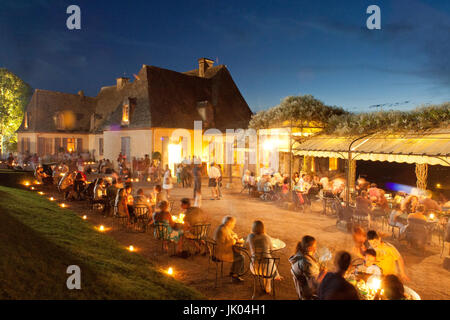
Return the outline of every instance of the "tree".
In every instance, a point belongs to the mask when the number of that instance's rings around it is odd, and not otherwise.
[[[349,114],[345,110],[339,107],[332,106],[328,106],[319,100],[315,99],[312,95],[305,95],[301,96],[289,96],[283,99],[280,104],[270,109],[259,112],[252,116],[249,126],[255,129],[274,128],[279,126],[286,121],[291,122],[292,120],[293,125],[298,127],[312,125],[323,126],[331,116],[339,116]]]
[[[30,99],[32,91],[31,87],[16,75],[4,68],[0,68],[0,154],[4,152],[7,145],[9,150],[12,146],[17,145],[17,139],[16,132],[23,120],[24,110]]]

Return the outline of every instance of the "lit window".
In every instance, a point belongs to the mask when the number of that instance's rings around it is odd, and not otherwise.
[[[333,171],[338,170],[338,159],[336,158],[329,158],[329,171]]]
[[[124,104],[123,106],[122,123],[125,124],[129,124],[129,104]]]
[[[68,138],[67,141],[67,151],[70,152],[74,152],[75,150],[75,139],[73,138]]]
[[[29,126],[28,121],[28,112],[25,112],[24,117],[24,128],[27,129],[28,129],[28,124]]]

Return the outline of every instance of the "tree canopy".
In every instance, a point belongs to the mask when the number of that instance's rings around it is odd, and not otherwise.
[[[406,131],[421,131],[433,128],[446,127],[450,127],[450,101],[442,104],[423,107],[419,107],[410,111],[400,111],[394,110],[375,112],[355,113],[338,116],[332,116],[328,121],[324,131],[329,134],[348,135],[376,132],[381,132],[392,133]]]
[[[423,106],[411,111],[400,111],[394,110],[375,112],[351,113],[344,110],[343,108],[326,106],[320,101],[309,95],[302,96],[289,96],[282,100],[280,104],[270,109],[258,112],[252,118],[249,125],[253,129],[275,128],[286,121],[292,121],[296,126],[311,123],[323,128],[325,133],[339,135],[356,135],[380,131],[391,133],[411,130],[420,131],[432,128],[445,127],[450,127],[450,102],[446,102],[439,105]]]
[[[9,147],[14,146],[17,142],[16,132],[22,122],[25,108],[28,103],[32,93],[31,87],[16,75],[4,68],[0,68],[0,132],[1,138],[0,145],[3,152],[5,145]]]
[[[281,125],[284,122],[292,120],[296,126],[305,126],[309,124],[313,124],[316,126],[323,127],[331,116],[339,116],[349,114],[343,108],[325,105],[322,101],[316,99],[311,95],[304,95],[302,96],[289,96],[283,99],[280,104],[270,109],[259,112],[253,115],[249,125],[251,128],[260,129],[274,127]]]

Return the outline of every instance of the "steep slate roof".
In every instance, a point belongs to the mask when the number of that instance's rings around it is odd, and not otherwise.
[[[134,81],[125,81],[121,87],[117,85],[102,87],[97,96],[94,98],[43,90],[36,90],[27,109],[32,113],[31,125],[28,130],[24,130],[23,123],[18,131],[29,132],[57,132],[53,118],[56,111],[70,110],[81,115],[75,131],[100,133],[105,130],[132,129],[141,129],[155,127],[193,129],[195,120],[203,120],[197,108],[206,104],[212,107],[214,116],[213,127],[222,130],[229,128],[247,128],[252,112],[236,86],[227,68],[223,65],[213,66],[205,70],[205,76],[200,78],[198,69],[182,73],[144,64]],[[136,102],[130,109],[129,125],[122,125],[122,109],[124,101],[129,98]],[[94,127],[90,128],[91,115],[95,113]]]
[[[24,123],[23,121],[17,132],[89,132],[91,115],[94,113],[96,101],[95,98],[73,94],[37,89],[36,89],[27,108],[27,112],[30,112],[28,129],[24,129]],[[54,117],[59,111],[72,111],[77,120],[75,127],[69,130],[57,130]]]
[[[131,87],[135,87],[133,91],[141,92],[141,100],[138,96],[135,108],[130,113],[130,122],[126,127],[131,129],[156,127],[193,129],[194,120],[202,120],[196,106],[202,101],[207,101],[211,103],[214,109],[214,127],[221,130],[228,128],[247,128],[252,113],[250,109],[234,83],[226,67],[222,65],[209,68],[205,73],[205,77],[198,77],[198,69],[182,73],[153,66],[144,65],[138,75],[139,79],[127,84],[121,97],[116,99],[116,107],[103,124],[101,129],[112,129],[121,127],[122,106],[124,98],[134,96],[130,95]],[[142,89],[137,88],[143,86],[147,88],[147,98],[142,93]],[[109,93],[109,95],[117,94],[117,88],[115,93]],[[102,99],[99,93],[98,99]]]

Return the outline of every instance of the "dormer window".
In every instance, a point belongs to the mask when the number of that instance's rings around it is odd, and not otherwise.
[[[24,117],[24,128],[27,129],[28,129],[29,125],[29,117],[28,112],[25,112]]]
[[[122,110],[122,124],[127,125],[129,124],[129,119],[130,109],[129,104],[124,104]]]
[[[205,100],[206,101],[201,101],[197,102],[197,111],[200,116],[201,117],[205,127],[214,127],[214,111],[213,107],[209,101]]]
[[[123,102],[122,107],[122,122],[121,120],[122,125],[129,125],[131,117],[132,117],[133,111],[136,105],[136,98],[132,98],[126,97]]]
[[[54,117],[55,125],[56,129],[59,130],[63,130],[65,129],[64,114],[61,112],[57,112]]]

